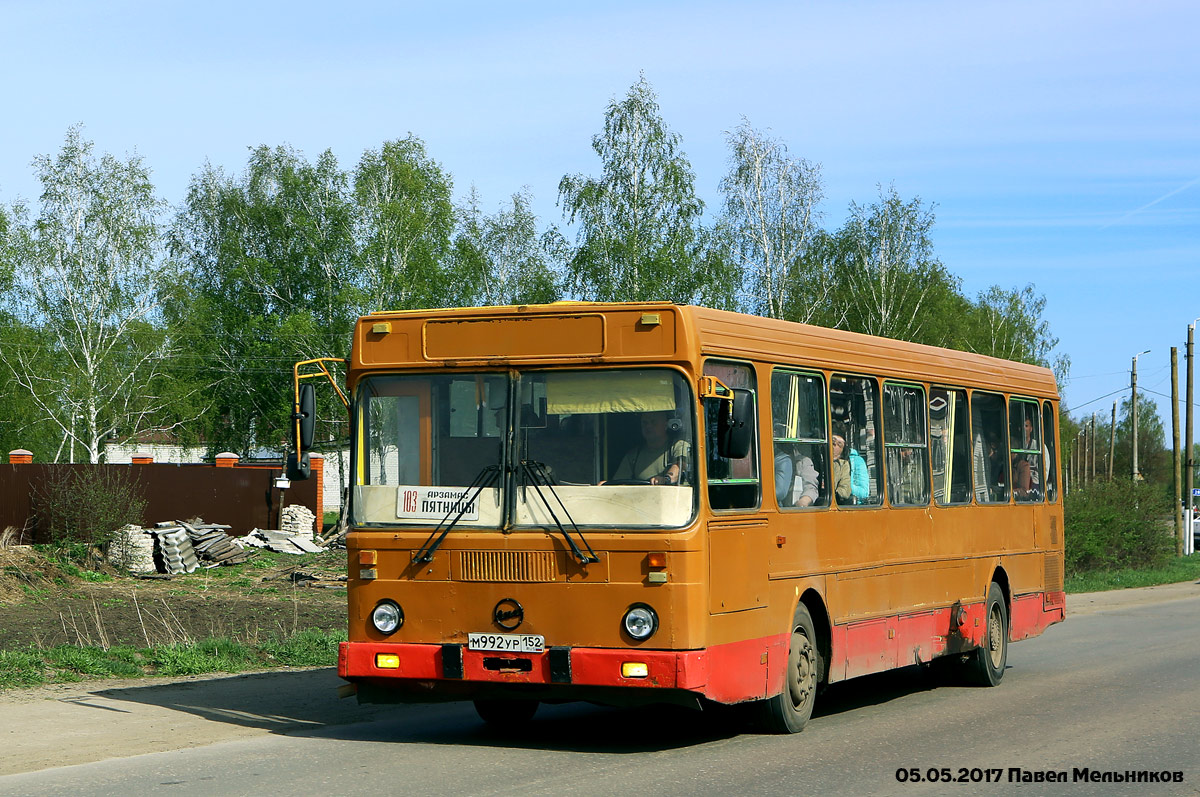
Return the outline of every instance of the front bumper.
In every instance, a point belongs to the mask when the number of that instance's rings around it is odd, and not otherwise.
[[[678,651],[552,647],[541,653],[488,652],[468,650],[465,645],[397,644],[366,642],[342,642],[339,648],[338,673],[350,682],[366,679],[375,684],[427,693],[434,699],[439,691],[461,696],[467,685],[626,687],[648,689],[672,689],[702,692],[708,681],[708,657],[705,650]],[[636,663],[645,665],[645,677],[629,677],[622,674],[622,665]],[[380,667],[383,657],[393,657],[396,667]]]

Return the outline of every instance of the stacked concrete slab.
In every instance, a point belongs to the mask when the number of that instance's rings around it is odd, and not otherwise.
[[[315,514],[305,506],[293,504],[284,507],[281,520],[282,531],[294,534],[311,542],[314,538]]]

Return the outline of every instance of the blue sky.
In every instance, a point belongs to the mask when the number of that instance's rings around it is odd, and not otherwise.
[[[881,182],[936,204],[935,250],[970,295],[993,284],[1016,288],[1032,282],[1047,298],[1047,318],[1073,364],[1066,404],[1107,415],[1113,397],[1087,403],[1127,385],[1130,357],[1140,351],[1140,386],[1169,396],[1169,347],[1184,344],[1187,324],[1200,313],[1200,7],[1193,2],[742,2],[611,2],[592,8],[562,3],[262,3],[0,2],[0,65],[6,78],[0,118],[0,202],[37,198],[30,160],[58,149],[69,126],[79,122],[100,151],[140,154],[152,168],[160,195],[174,205],[205,161],[239,172],[252,145],[289,143],[312,158],[328,147],[349,168],[364,150],[413,132],[452,175],[460,198],[473,183],[490,211],[527,186],[543,223],[561,223],[556,187],[563,174],[599,172],[589,139],[601,129],[605,106],[645,73],[693,166],[700,194],[715,213],[727,157],[724,135],[744,118],[787,142],[792,154],[822,164],[825,224],[839,225],[850,201],[871,202]],[[1165,425],[1170,426],[1169,400],[1156,396]]]

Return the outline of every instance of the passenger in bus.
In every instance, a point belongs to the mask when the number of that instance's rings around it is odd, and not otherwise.
[[[688,443],[680,439],[673,440],[668,426],[672,412],[646,412],[641,415],[640,426],[643,443],[625,454],[609,481],[626,480],[645,481],[653,485],[678,484],[690,453]]]
[[[862,456],[853,447],[847,451],[845,433],[839,429],[831,437],[833,461],[834,491],[838,503],[847,505],[866,500],[870,494],[870,485],[866,463]]]
[[[995,435],[989,433],[987,437],[987,462],[986,469],[991,501],[1007,501],[1007,490],[1006,481],[1007,469],[1005,460]]]
[[[808,507],[816,503],[819,495],[819,483],[817,470],[811,457],[794,451],[790,444],[776,442],[777,452],[775,458],[775,480],[777,500],[780,506]]]
[[[1014,495],[1017,500],[1038,500],[1040,496],[1040,465],[1036,454],[1020,453],[1013,456],[1013,475]],[[1033,422],[1030,417],[1026,417],[1023,426],[1023,434],[1020,447],[1027,452],[1037,450],[1038,444],[1033,429]]]

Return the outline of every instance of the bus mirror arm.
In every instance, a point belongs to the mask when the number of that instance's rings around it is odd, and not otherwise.
[[[343,405],[349,408],[349,403],[345,395],[334,379],[326,363],[336,362],[345,364],[349,362],[342,358],[317,358],[296,363],[293,368],[293,410],[290,416],[292,436],[292,444],[285,467],[288,478],[294,480],[304,480],[310,477],[311,469],[309,451],[313,445],[316,413],[315,404],[315,389],[313,383],[301,380],[324,377],[331,383]],[[314,366],[319,370],[308,373],[302,373],[305,366]]]

